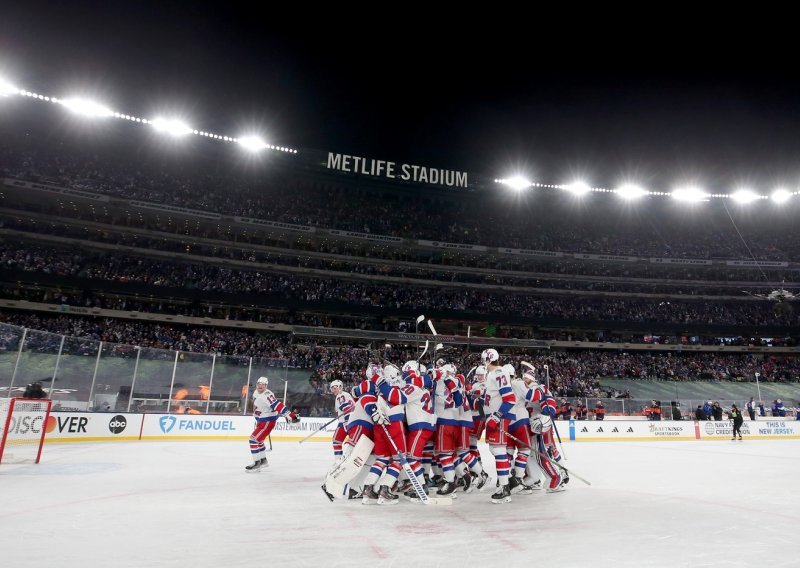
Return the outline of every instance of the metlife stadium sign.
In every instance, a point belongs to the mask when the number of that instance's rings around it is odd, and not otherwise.
[[[468,173],[464,172],[415,165],[329,152],[327,156],[327,168],[336,171],[376,177],[445,187],[460,188],[468,188]]]

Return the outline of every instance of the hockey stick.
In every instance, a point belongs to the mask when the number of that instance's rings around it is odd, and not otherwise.
[[[425,342],[425,346],[423,351],[418,357],[416,361],[417,362],[417,366],[419,366],[419,363],[422,358],[427,352],[429,346],[429,342],[427,339]]]
[[[338,419],[338,416],[332,419],[322,426],[316,430],[315,430],[298,442],[301,444],[305,441],[326,428],[328,426]]]
[[[420,499],[423,504],[428,505],[452,505],[452,498],[433,498],[428,496],[404,455],[400,453],[385,424],[380,424],[393,449],[400,461],[403,469],[408,477],[413,489]]]
[[[507,431],[501,429],[502,432],[511,439],[520,445],[525,447],[545,458],[566,472],[571,476],[573,476],[591,487],[591,482],[590,482],[573,471],[552,458],[552,457],[543,452],[533,448]]]
[[[558,430],[557,425],[555,420],[552,420],[553,427],[558,440],[560,453],[565,458],[563,459],[567,460],[567,457],[563,447],[563,444]]]

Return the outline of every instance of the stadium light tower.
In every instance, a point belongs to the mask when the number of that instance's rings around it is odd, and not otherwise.
[[[257,136],[242,136],[237,139],[238,144],[244,149],[250,152],[254,153],[265,149],[269,147],[265,141],[261,138]]]
[[[78,98],[68,98],[59,101],[62,106],[76,114],[92,118],[101,118],[113,116],[114,112],[106,106],[90,99]]]
[[[778,204],[782,204],[788,201],[791,197],[792,193],[787,190],[783,188],[778,188],[771,194],[771,199],[774,203]]]
[[[0,76],[0,96],[5,97],[19,93],[19,89],[5,79]]]
[[[625,184],[614,191],[620,197],[624,199],[630,200],[637,199],[643,196],[648,194],[648,192],[640,187],[636,185],[632,184]]]
[[[710,195],[701,189],[692,186],[692,187],[679,188],[673,191],[670,195],[676,200],[688,202],[694,202],[707,201]]]
[[[176,119],[167,119],[159,117],[152,120],[151,124],[157,131],[162,132],[176,138],[185,136],[192,133],[193,129],[183,121]]]

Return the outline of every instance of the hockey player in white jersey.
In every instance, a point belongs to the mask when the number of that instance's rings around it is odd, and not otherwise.
[[[526,468],[529,460],[532,445],[529,424],[529,412],[527,408],[527,404],[531,397],[530,389],[522,378],[517,378],[513,365],[507,364],[503,368],[507,375],[511,377],[511,384],[516,400],[512,412],[514,416],[508,431],[514,437],[509,437],[509,452],[516,448],[516,455],[509,480],[509,489],[512,494],[520,492],[524,494],[529,494],[533,491],[523,483],[523,479],[526,473]]]
[[[460,442],[462,429],[461,416],[461,408],[464,402],[463,393],[459,388],[455,378],[455,366],[446,363],[439,369],[432,370],[435,399],[434,407],[437,419],[435,445],[435,449],[445,482],[443,486],[437,491],[437,495],[451,495],[457,487],[455,479],[456,452]]]
[[[494,349],[487,349],[482,352],[481,359],[487,369],[487,373],[485,382],[484,407],[487,417],[486,424],[486,441],[495,459],[499,488],[497,492],[492,495],[492,502],[499,504],[511,501],[510,490],[508,483],[510,465],[507,451],[508,439],[506,433],[513,418],[512,410],[516,400],[508,378],[500,365],[498,352]]]
[[[421,376],[413,372],[406,372],[402,392],[406,395],[405,411],[408,430],[406,447],[408,451],[407,458],[413,471],[424,488],[425,482],[422,464],[424,459],[425,449],[428,442],[434,435],[436,426],[436,416],[433,410],[433,403],[431,393],[433,383],[430,375]],[[411,488],[405,495],[413,500],[420,497]]]
[[[343,443],[347,435],[347,425],[350,415],[355,407],[355,402],[351,394],[346,391],[341,380],[335,380],[330,383],[330,392],[335,396],[335,405],[338,419],[338,423],[332,439],[334,458],[337,461],[341,461],[343,454]]]
[[[248,472],[254,472],[268,465],[264,441],[271,432],[279,416],[283,416],[290,422],[296,422],[300,419],[284,405],[268,388],[268,377],[262,376],[256,381],[256,390],[253,394],[253,412],[256,423],[254,429],[249,438],[250,451],[254,461],[245,468]]]

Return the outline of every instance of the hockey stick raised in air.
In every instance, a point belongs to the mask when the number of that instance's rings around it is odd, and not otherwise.
[[[299,441],[299,443],[302,443],[316,434],[320,432],[326,428],[331,424],[337,420],[338,420],[338,416],[332,419],[316,430],[313,431],[308,435],[306,437]]]
[[[545,453],[528,445],[524,442],[507,431],[501,429],[502,432],[512,440],[522,446],[526,447],[547,459],[558,467],[587,485],[591,486],[591,482],[582,477],[574,472],[573,470],[569,469]]]
[[[408,477],[412,487],[422,503],[426,505],[452,505],[452,498],[437,498],[428,496],[404,455],[400,453],[385,424],[380,424],[393,449],[401,463],[403,469]]]
[[[419,366],[419,362],[422,358],[427,352],[429,345],[429,340],[426,340],[425,343],[424,349],[417,359],[417,363]]]

